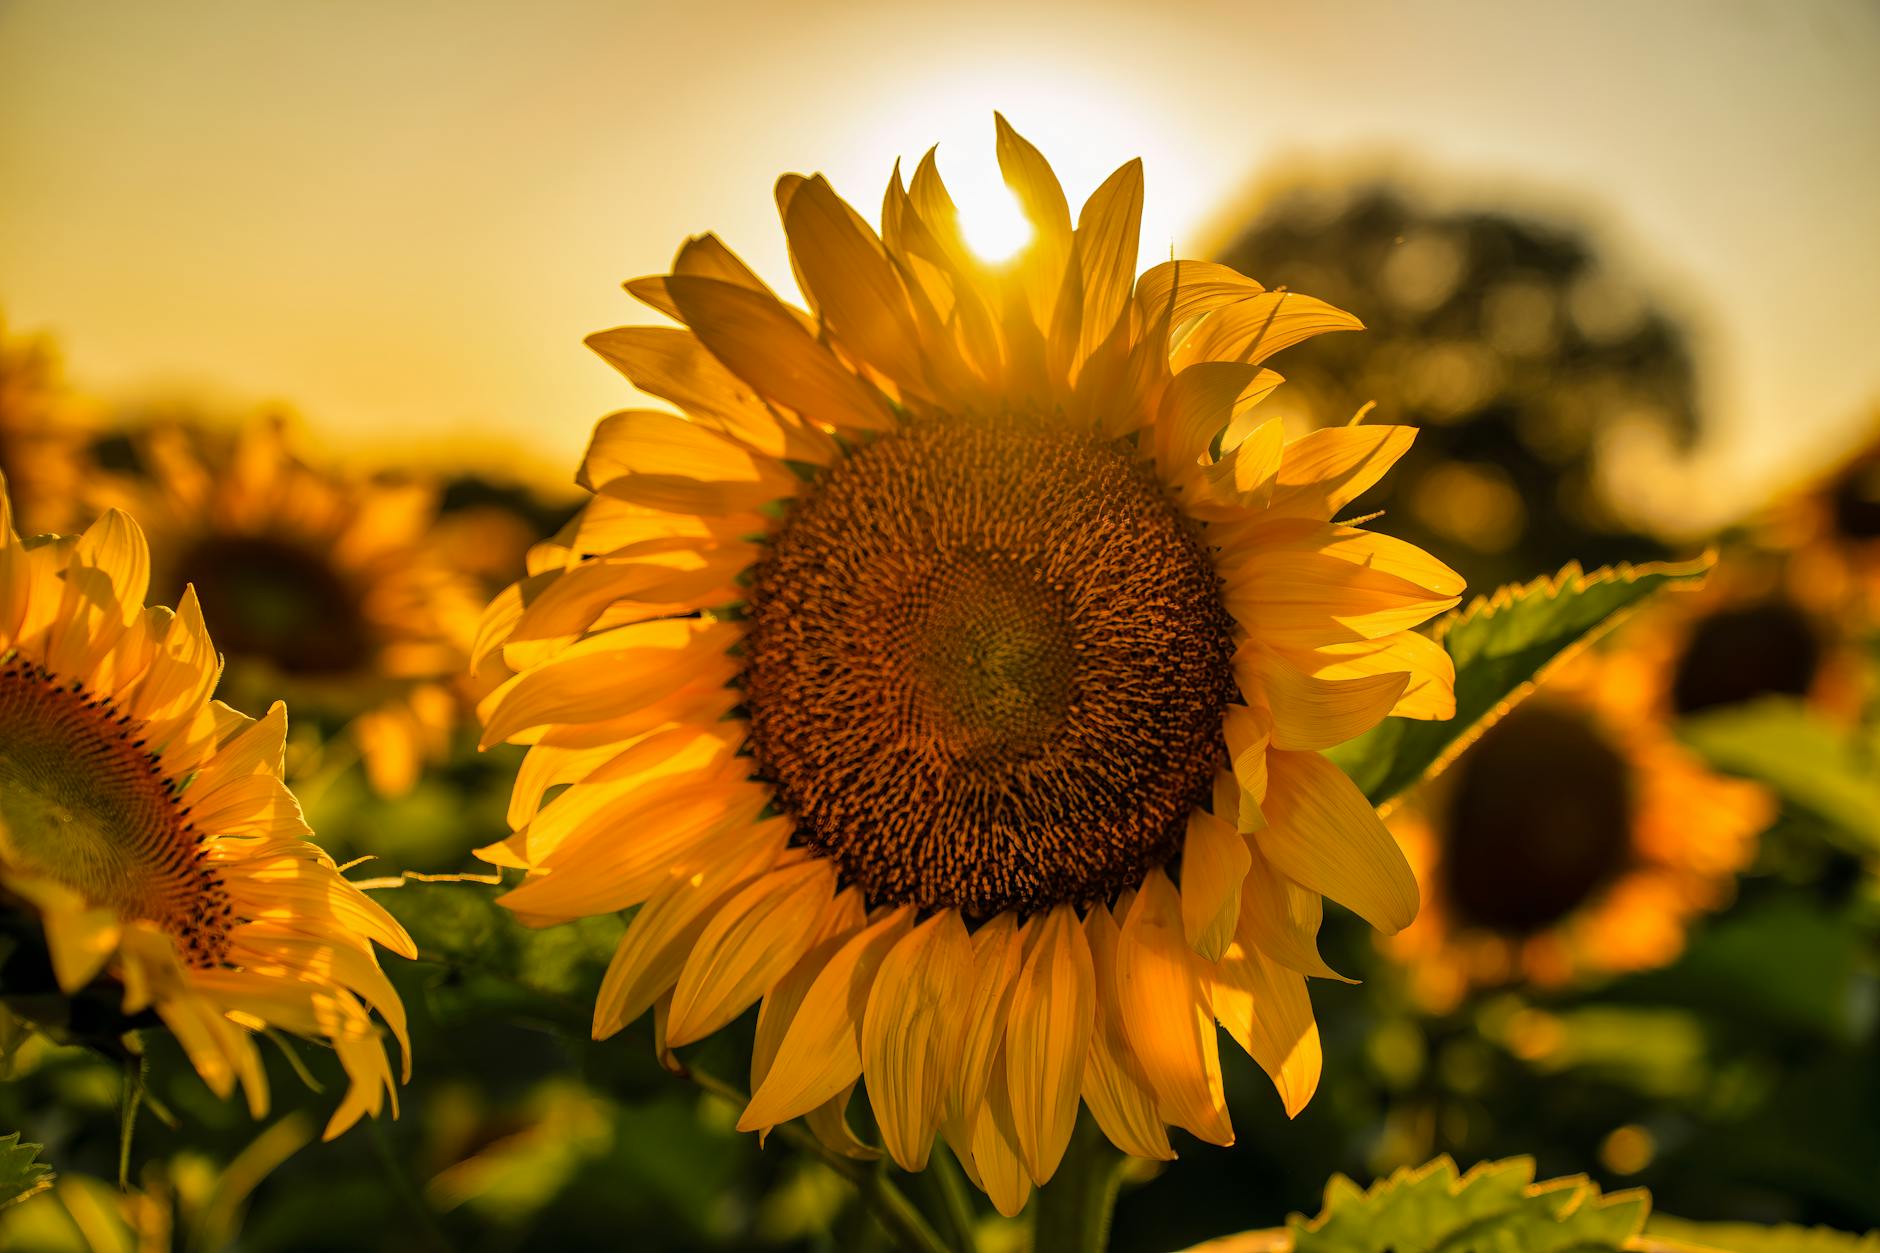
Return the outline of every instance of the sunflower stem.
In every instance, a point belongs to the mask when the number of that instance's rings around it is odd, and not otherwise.
[[[1088,1116],[1080,1116],[1064,1157],[1049,1185],[1040,1189],[1035,1202],[1035,1249],[1072,1253],[1104,1253],[1108,1246],[1112,1216],[1127,1158],[1113,1148]]]
[[[949,1150],[937,1146],[930,1159],[928,1174],[941,1201],[946,1231],[959,1253],[977,1253],[978,1245],[974,1230],[973,1207],[962,1172]]]
[[[772,1134],[817,1158],[857,1188],[860,1199],[895,1243],[908,1253],[956,1253],[938,1235],[922,1213],[892,1181],[881,1166],[872,1166],[846,1157],[828,1148],[802,1125],[792,1120],[775,1127]],[[703,1089],[742,1108],[751,1098],[735,1086],[688,1064],[686,1074]]]
[[[120,1135],[118,1165],[118,1180],[120,1191],[129,1191],[129,1172],[135,1122],[141,1105],[145,1083],[145,1063],[143,1057],[139,1055],[126,1055],[123,1065],[123,1078],[120,1114]]]

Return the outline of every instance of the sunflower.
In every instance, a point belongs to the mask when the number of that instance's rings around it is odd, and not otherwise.
[[[437,513],[436,491],[427,483],[385,478],[357,479],[312,467],[291,453],[286,426],[280,420],[259,420],[226,437],[170,424],[145,431],[136,448],[148,477],[122,479],[109,496],[149,523],[153,542],[153,584],[168,595],[193,584],[229,655],[231,685],[239,695],[259,701],[283,696],[301,709],[349,723],[371,784],[383,794],[401,794],[415,782],[424,764],[447,756],[452,730],[475,697],[463,673],[482,595],[473,577],[446,564],[426,542]]]
[[[11,914],[39,920],[55,988],[68,998],[104,977],[129,1017],[151,1012],[171,1030],[209,1087],[226,1098],[238,1084],[256,1117],[265,1111],[268,1090],[253,1034],[275,1026],[329,1044],[336,1050],[351,1082],[326,1131],[334,1136],[395,1093],[390,1066],[369,1011],[375,1010],[405,1047],[404,1008],[377,964],[373,942],[409,957],[416,951],[399,925],[344,878],[310,835],[280,775],[287,715],[279,702],[257,721],[210,697],[220,668],[195,594],[186,589],[176,610],[143,608],[151,566],[143,533],[127,515],[112,509],[79,536],[24,543],[15,534],[0,483],[0,900]],[[28,980],[8,970],[9,1000],[24,994]]]
[[[1388,818],[1423,886],[1422,910],[1414,925],[1380,942],[1404,968],[1414,998],[1434,1013],[1454,1009],[1472,987],[1517,983],[1553,989],[1594,977],[1657,968],[1678,957],[1691,919],[1729,903],[1736,875],[1754,855],[1758,836],[1774,818],[1774,799],[1756,784],[1715,774],[1675,739],[1671,726],[1683,671],[1666,663],[1672,632],[1645,621],[1612,650],[1583,652],[1551,675],[1542,688],[1483,733],[1447,770]]]
[[[595,496],[486,613],[478,651],[498,649],[515,674],[483,701],[484,743],[526,742],[504,841],[483,855],[529,873],[503,903],[536,926],[638,906],[598,995],[593,1034],[604,1038],[652,1008],[662,1051],[701,1039],[760,1002],[745,1130],[800,1117],[841,1151],[862,1154],[843,1117],[862,1080],[887,1152],[905,1169],[922,1167],[938,1132],[1004,1213],[1054,1174],[1082,1101],[1118,1147],[1151,1158],[1173,1157],[1167,1125],[1229,1144],[1215,1021],[1273,1076],[1290,1114],[1313,1094],[1321,1058],[1303,976],[1330,974],[1315,948],[1323,895],[1393,932],[1415,916],[1416,883],[1362,793],[1319,753],[1385,717],[1448,717],[1454,677],[1443,650],[1411,628],[1457,601],[1460,579],[1418,549],[1332,518],[1405,451],[1411,431],[1353,425],[1286,442],[1259,404],[1281,380],[1261,363],[1309,335],[1361,326],[1350,314],[1206,263],[1170,262],[1134,278],[1143,178],[1132,161],[1096,190],[1075,225],[1050,166],[1000,119],[997,154],[1035,233],[1025,252],[1000,269],[972,257],[930,153],[904,188],[897,170],[876,232],[819,177],[785,176],[776,191],[807,312],[784,304],[712,235],[687,242],[668,275],[629,282],[628,291],[685,326],[610,329],[588,342],[639,387],[685,412],[618,412],[599,423],[578,480]]]
[[[71,522],[83,466],[83,420],[62,382],[57,354],[47,337],[8,338],[4,322],[0,320],[0,474],[10,486],[16,511],[29,533],[63,528]]]

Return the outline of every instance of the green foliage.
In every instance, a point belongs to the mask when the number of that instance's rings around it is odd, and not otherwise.
[[[42,1145],[21,1142],[19,1132],[0,1137],[0,1210],[25,1200],[50,1187],[55,1177],[50,1166],[36,1160]]]
[[[1577,564],[1568,564],[1557,575],[1499,589],[1438,622],[1435,633],[1455,663],[1457,712],[1453,720],[1438,722],[1389,718],[1372,731],[1328,753],[1361,787],[1374,804],[1383,805],[1439,771],[1530,691],[1549,669],[1662,588],[1699,581],[1714,562],[1709,556],[1685,564],[1615,565],[1585,575]]]
[[[1880,1232],[1857,1235],[1819,1227],[1806,1228],[1789,1225],[1765,1227],[1749,1224],[1699,1223],[1659,1215],[1652,1217],[1648,1226],[1649,1235],[1691,1247],[1692,1252],[1718,1250],[1724,1253],[1880,1253]]]
[[[1463,1175],[1446,1155],[1418,1169],[1404,1168],[1365,1191],[1340,1174],[1327,1183],[1323,1212],[1311,1221],[1296,1213],[1288,1220],[1295,1253],[1615,1253],[1642,1230],[1650,1205],[1648,1193],[1634,1190],[1603,1196],[1597,1186],[1579,1175],[1534,1184],[1534,1159],[1522,1157],[1478,1165]]]
[[[1826,834],[1839,837],[1851,851],[1864,856],[1880,855],[1880,763],[1874,749],[1810,712],[1801,702],[1780,698],[1768,698],[1748,704],[1711,711],[1688,718],[1680,728],[1681,738],[1719,770],[1762,781],[1790,804],[1826,822]]]

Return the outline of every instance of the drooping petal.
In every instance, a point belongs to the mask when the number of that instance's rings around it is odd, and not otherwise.
[[[904,908],[889,913],[842,942],[810,980],[793,1012],[780,1020],[788,1024],[739,1124],[744,1131],[771,1126],[810,1111],[830,1099],[862,1074],[861,1031],[868,998],[883,959],[911,927],[912,910]],[[780,1004],[775,1012],[780,1016],[787,1007]]]
[[[1231,942],[1241,910],[1242,883],[1252,862],[1246,841],[1233,824],[1210,813],[1197,810],[1190,814],[1181,857],[1181,905],[1185,939],[1196,952],[1210,961],[1217,960]]]
[[[1288,1117],[1296,1117],[1314,1095],[1323,1069],[1320,1038],[1302,975],[1278,965],[1259,950],[1235,945],[1218,966],[1211,987],[1215,1015],[1234,1040],[1265,1070],[1276,1086]]]
[[[1161,1117],[1206,1141],[1224,1146],[1234,1140],[1225,1100],[1214,1021],[1203,976],[1203,964],[1188,945],[1182,930],[1179,895],[1160,868],[1150,871],[1125,917],[1116,955],[1119,1002],[1130,1044],[1154,1088]]]
[[[1344,904],[1380,930],[1390,935],[1409,925],[1418,912],[1419,898],[1417,883],[1395,840],[1357,786],[1335,765],[1317,753],[1275,751],[1269,754],[1270,780],[1265,810],[1269,825],[1257,835],[1260,851],[1278,870],[1305,887]]]
[[[946,1105],[947,1089],[959,1060],[962,1020],[970,1002],[974,975],[972,944],[957,911],[944,908],[901,939],[883,960],[869,996],[861,1033],[861,1055],[868,1092],[885,1149],[904,1170],[923,1170]]]
[[[1012,1102],[1007,1085],[1009,1068],[1002,1048],[994,1060],[991,1082],[976,1114],[971,1136],[971,1152],[975,1181],[984,1189],[998,1211],[1009,1219],[1021,1212],[1031,1193],[1033,1180],[1019,1149]]]
[[[1073,906],[1059,905],[1037,924],[1040,930],[1015,983],[1006,1034],[1007,1085],[1020,1152],[1033,1183],[1042,1184],[1052,1176],[1067,1146],[1075,1123],[1084,1064],[1094,1026],[1095,978],[1089,950]]]
[[[667,1040],[675,1048],[716,1031],[757,1001],[805,952],[814,938],[814,923],[834,896],[835,872],[832,863],[814,858],[771,872],[735,895],[713,918],[686,961],[674,990]]]
[[[1376,483],[1409,448],[1415,437],[1415,428],[1405,426],[1361,425],[1323,428],[1309,433],[1287,445],[1278,483],[1270,508],[1273,514],[1329,520],[1365,490]]]
[[[1023,936],[1012,913],[1001,912],[972,934],[974,977],[970,998],[963,1015],[960,1055],[947,1101],[947,1119],[961,1122],[983,1102],[995,1058],[1003,1043],[1013,988],[1023,960]]]
[[[1233,361],[1258,364],[1283,349],[1325,332],[1363,330],[1363,324],[1357,318],[1314,297],[1284,290],[1263,293],[1217,307],[1178,347],[1171,358],[1177,371],[1200,361]]]
[[[1407,672],[1385,673],[1338,679],[1321,678],[1301,671],[1277,651],[1249,642],[1236,653],[1234,667],[1239,686],[1249,700],[1263,700],[1273,719],[1272,746],[1284,750],[1323,750],[1345,742],[1376,726],[1397,705],[1411,678]]]
[[[1322,897],[1290,879],[1271,865],[1260,850],[1258,837],[1247,838],[1252,865],[1244,882],[1235,940],[1245,948],[1256,948],[1288,968],[1303,974],[1352,982],[1328,966],[1318,952],[1317,937],[1322,920]]]
[[[1097,1003],[1096,1021],[1081,1088],[1082,1096],[1105,1135],[1122,1150],[1143,1157],[1169,1161],[1175,1157],[1149,1079],[1128,1038],[1118,991],[1117,954],[1121,934],[1108,908],[1098,904],[1089,911],[1084,927],[1093,962]]]

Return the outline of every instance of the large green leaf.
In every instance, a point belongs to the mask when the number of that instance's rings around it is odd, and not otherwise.
[[[0,1210],[24,1200],[50,1187],[55,1179],[50,1166],[36,1160],[42,1145],[21,1142],[19,1132],[0,1137]]]
[[[1821,1228],[1805,1228],[1789,1225],[1769,1227],[1736,1223],[1699,1223],[1663,1216],[1652,1216],[1647,1232],[1652,1237],[1675,1242],[1693,1252],[1717,1250],[1721,1253],[1880,1253],[1880,1232],[1858,1235]]]
[[[1788,803],[1822,820],[1854,852],[1868,856],[1880,854],[1880,765],[1871,746],[1817,716],[1799,701],[1773,697],[1740,706],[1710,711],[1686,719],[1679,729],[1680,737],[1719,770],[1764,782]]]
[[[1715,561],[1708,555],[1690,563],[1638,565],[1621,564],[1585,574],[1576,563],[1527,584],[1506,586],[1438,622],[1435,633],[1455,663],[1457,712],[1453,720],[1438,722],[1390,718],[1371,731],[1327,754],[1355,780],[1375,805],[1385,805],[1442,768],[1528,693],[1549,669],[1663,587],[1699,581]]]
[[[1323,1211],[1311,1220],[1295,1214],[1288,1221],[1295,1253],[1613,1253],[1642,1231],[1651,1203],[1643,1189],[1604,1195],[1582,1175],[1534,1183],[1534,1160],[1525,1156],[1478,1165],[1463,1175],[1446,1155],[1418,1169],[1404,1168],[1365,1191],[1340,1174],[1327,1184]]]

